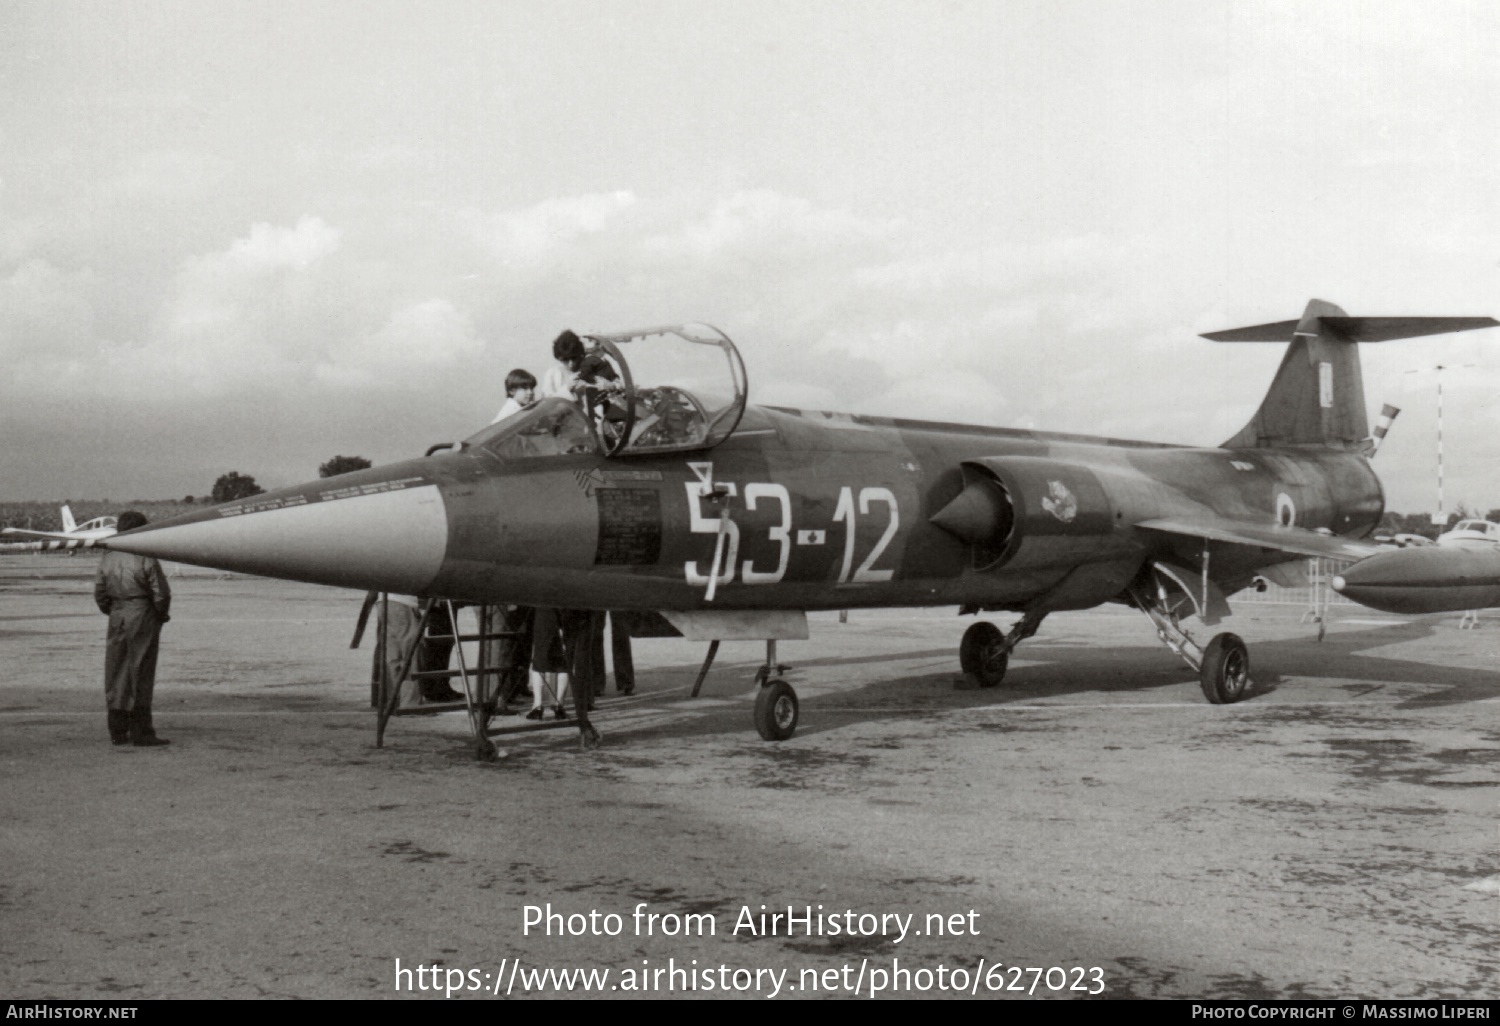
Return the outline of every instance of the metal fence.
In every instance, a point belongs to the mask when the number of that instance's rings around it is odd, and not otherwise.
[[[1329,582],[1343,564],[1325,560],[1308,559],[1305,568],[1309,584],[1301,587],[1283,587],[1270,582],[1262,593],[1249,588],[1236,594],[1231,599],[1233,604],[1252,604],[1257,603],[1298,605],[1310,609],[1329,606],[1352,607],[1357,605],[1333,590]]]

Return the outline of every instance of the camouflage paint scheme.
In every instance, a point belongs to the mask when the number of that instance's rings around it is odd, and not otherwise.
[[[226,569],[347,587],[483,602],[620,610],[801,610],[940,605],[1041,614],[1157,595],[1164,614],[1177,616],[1172,591],[1209,611],[1267,567],[1313,555],[1356,560],[1377,551],[1362,542],[1383,515],[1383,491],[1366,458],[1370,448],[1356,343],[1494,326],[1491,318],[1356,318],[1315,299],[1300,319],[1208,335],[1219,342],[1291,340],[1274,382],[1251,422],[1222,448],[1201,448],[745,405],[742,378],[733,417],[713,416],[723,441],[706,449],[607,455],[590,419],[565,399],[546,400],[511,421],[547,421],[568,446],[518,455],[515,426],[493,425],[456,448],[199,511],[111,539],[108,546]],[[595,337],[613,355],[641,334]],[[732,343],[716,332],[737,365]]]
[[[993,609],[1047,611],[1090,607],[1115,598],[1154,559],[1201,569],[1202,539],[1137,526],[1163,516],[1198,516],[1236,523],[1328,530],[1357,539],[1371,532],[1383,511],[1380,483],[1358,453],[1199,449],[1071,436],[749,407],[735,434],[710,452],[609,458],[587,453],[502,460],[479,445],[357,472],[194,513],[137,531],[270,516],[314,504],[349,505],[340,530],[353,531],[362,521],[361,497],[436,491],[443,515],[442,557],[427,579],[392,579],[388,555],[300,564],[302,554],[264,547],[236,554],[176,550],[173,559],[352,588],[402,590],[469,601],[616,609],[830,609],[875,606],[969,605]],[[992,545],[973,544],[930,522],[964,490],[965,474],[994,475],[1014,506],[1015,530]],[[1210,578],[1227,594],[1244,587],[1261,567],[1299,557],[1275,548],[1209,541]],[[708,576],[725,511],[736,530],[711,602],[704,583],[689,583],[689,566]],[[704,464],[724,496],[702,496]],[[405,505],[380,514],[400,517]],[[620,545],[626,531],[640,540]]]

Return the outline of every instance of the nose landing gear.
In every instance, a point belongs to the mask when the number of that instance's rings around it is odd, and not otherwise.
[[[799,703],[794,689],[783,680],[775,679],[766,682],[761,688],[757,696],[754,713],[754,721],[758,732],[763,739],[770,741],[781,741],[791,737],[797,725],[799,713]]]

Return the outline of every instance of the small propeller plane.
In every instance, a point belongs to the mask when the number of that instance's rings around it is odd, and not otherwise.
[[[46,539],[42,541],[14,543],[0,547],[0,551],[33,551],[72,550],[93,547],[101,540],[115,534],[117,517],[110,515],[94,518],[82,524],[77,524],[69,505],[65,504],[60,509],[63,531],[44,531],[12,527],[0,528],[0,534]]]
[[[1266,569],[1312,556],[1355,561],[1380,551],[1367,537],[1383,515],[1383,493],[1367,457],[1372,448],[1357,353],[1360,344],[1497,326],[1493,318],[1355,317],[1315,299],[1300,319],[1207,334],[1219,342],[1290,342],[1268,393],[1246,427],[1217,449],[749,405],[742,356],[724,333],[701,323],[584,337],[608,366],[575,401],[551,398],[430,455],[221,504],[117,535],[105,546],[209,567],[350,588],[482,603],[657,612],[687,639],[767,639],[754,723],[768,741],[791,737],[800,715],[795,690],[777,675],[774,640],[807,637],[806,610],[957,605],[962,613],[1019,613],[1008,631],[981,619],[967,628],[958,646],[958,665],[976,687],[1000,685],[1013,650],[1053,612],[1120,603],[1142,611],[1164,643],[1196,672],[1209,703],[1235,703],[1251,687],[1249,649],[1237,635],[1222,631],[1200,646],[1181,626],[1187,615],[1213,627],[1229,612],[1226,597],[1252,585]]]

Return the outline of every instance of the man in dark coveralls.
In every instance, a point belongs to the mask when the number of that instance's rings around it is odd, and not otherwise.
[[[170,589],[160,565],[155,558],[108,550],[100,560],[94,583],[94,598],[101,612],[109,616],[106,650],[105,681],[110,738],[114,745],[131,744],[142,747],[166,745],[170,742],[156,736],[152,725],[151,710],[161,625],[169,621]],[[125,511],[118,516],[118,531],[124,532],[146,524],[148,519],[138,511]]]

